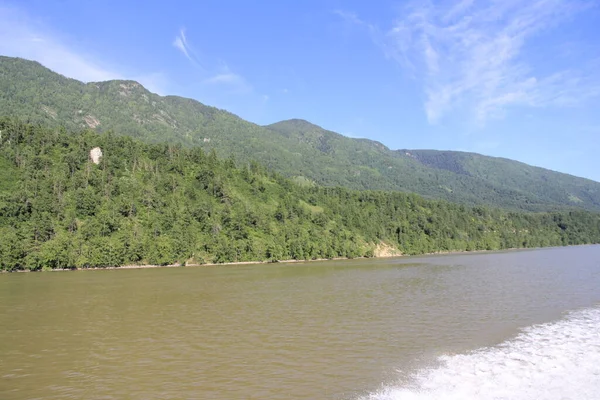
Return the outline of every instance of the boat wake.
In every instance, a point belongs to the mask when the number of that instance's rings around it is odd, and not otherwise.
[[[410,384],[403,386],[390,386],[361,398],[365,400],[478,399],[510,400],[600,399],[600,308],[591,308],[570,313],[563,320],[529,327],[516,337],[495,347],[485,348],[466,354],[439,357],[440,364],[436,368],[419,370],[410,379]]]

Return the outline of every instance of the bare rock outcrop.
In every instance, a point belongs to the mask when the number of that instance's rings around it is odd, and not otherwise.
[[[98,147],[94,147],[96,148],[91,149],[89,155],[90,158],[93,163],[98,165],[103,155],[102,150]]]

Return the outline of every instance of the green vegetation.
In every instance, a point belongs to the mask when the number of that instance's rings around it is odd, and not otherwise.
[[[4,118],[0,120],[0,167],[2,180],[0,186],[0,270],[118,266],[133,263],[166,264],[372,256],[377,245],[383,242],[408,254],[453,250],[470,250],[594,243],[600,242],[600,215],[585,211],[571,211],[535,214],[506,212],[480,206],[470,207],[425,199],[413,194],[373,191],[360,192],[338,187],[320,187],[306,181],[295,182],[267,170],[259,164],[218,158],[214,151],[207,152],[197,147],[188,149],[176,144],[150,144],[128,137],[86,130],[74,134]],[[105,154],[97,166],[89,160],[89,151],[98,145]]]
[[[151,93],[138,83],[131,81],[111,81],[86,84],[57,74],[34,62],[16,58],[0,57],[0,109],[4,115],[14,116],[30,122],[65,128],[70,131],[89,127],[99,132],[113,131],[117,134],[138,138],[146,142],[180,144],[185,147],[201,147],[207,153],[214,149],[221,158],[233,157],[242,164],[256,160],[271,170],[305,185],[341,186],[358,190],[393,190],[419,194],[432,199],[442,199],[467,205],[485,205],[513,210],[550,211],[581,209],[600,211],[600,183],[522,164],[518,162],[468,153],[421,150],[392,151],[380,143],[364,139],[351,139],[301,120],[284,121],[264,127],[246,121],[228,112],[204,105],[194,100],[173,96],[164,97]]]

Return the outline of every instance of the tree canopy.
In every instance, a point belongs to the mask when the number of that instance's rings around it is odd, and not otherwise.
[[[482,206],[473,207],[426,199],[413,194],[377,191],[357,191],[339,187],[321,187],[306,181],[290,180],[258,163],[218,157],[215,152],[196,147],[186,148],[178,144],[152,144],[109,132],[101,134],[89,129],[74,133],[3,117],[0,121],[0,268],[4,270],[24,269],[105,267],[129,264],[173,264],[270,260],[373,256],[377,246],[383,243],[407,254],[457,250],[484,250],[592,243],[600,243],[600,215],[583,210],[542,213],[511,212]],[[89,151],[98,146],[103,154],[98,166],[89,160]]]

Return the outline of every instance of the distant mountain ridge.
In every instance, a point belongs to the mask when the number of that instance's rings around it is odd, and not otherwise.
[[[366,139],[353,139],[322,128],[307,121],[295,119],[262,126],[246,121],[227,111],[204,105],[196,100],[174,96],[160,96],[152,93],[135,81],[114,81],[85,83],[57,74],[34,61],[0,56],[0,115],[17,117],[30,122],[76,130],[87,128],[103,132],[110,130],[116,134],[132,136],[148,141],[176,143],[185,146],[199,146],[209,151],[213,149],[222,156],[232,156],[239,162],[257,161],[280,173],[307,183],[314,182],[321,185],[342,186],[354,189],[397,190],[469,205],[487,205],[517,210],[538,211],[577,208],[600,211],[600,183],[506,159],[490,157],[474,153],[428,150],[391,150],[381,143]]]

